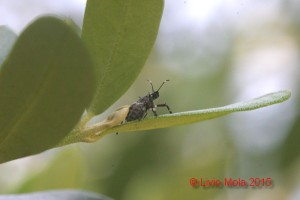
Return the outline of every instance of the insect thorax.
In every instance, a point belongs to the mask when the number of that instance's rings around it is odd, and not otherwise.
[[[155,107],[153,100],[155,99],[152,98],[152,94],[148,94],[150,95],[147,95],[139,99],[137,102],[143,104],[144,108],[145,106],[146,111],[150,109]]]

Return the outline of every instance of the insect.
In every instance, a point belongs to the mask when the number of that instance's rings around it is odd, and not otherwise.
[[[154,116],[158,116],[156,110],[157,107],[165,107],[168,109],[169,113],[172,113],[169,106],[165,103],[163,104],[159,104],[155,105],[154,102],[159,96],[159,91],[165,83],[169,81],[169,80],[164,81],[158,89],[155,92],[152,82],[148,80],[148,81],[150,84],[152,89],[152,93],[149,93],[143,97],[139,97],[139,100],[135,102],[129,107],[129,111],[126,117],[125,121],[129,122],[130,121],[139,120],[143,119],[147,116],[148,110],[152,109],[150,110],[153,112]]]

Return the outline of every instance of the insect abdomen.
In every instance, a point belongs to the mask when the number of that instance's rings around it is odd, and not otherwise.
[[[126,121],[128,121],[141,120],[144,116],[146,112],[145,106],[141,103],[137,103],[137,102],[133,104],[132,104],[129,109],[129,111],[126,117]]]

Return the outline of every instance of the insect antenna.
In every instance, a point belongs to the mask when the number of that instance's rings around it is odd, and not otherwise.
[[[155,92],[152,82],[153,81],[147,80],[151,85],[152,89],[152,92]]]
[[[166,82],[167,82],[171,80],[167,80],[163,81],[163,82],[157,91],[159,91]],[[147,81],[151,84],[152,90],[152,92],[155,92],[152,81],[148,80]]]
[[[166,82],[170,81],[171,80],[167,80],[163,81],[163,82],[157,91],[159,91]]]

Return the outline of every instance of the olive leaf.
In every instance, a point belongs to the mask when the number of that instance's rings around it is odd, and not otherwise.
[[[145,1],[137,0],[87,0],[85,14],[83,23],[82,38],[86,43],[96,64],[95,66],[97,86],[96,94],[88,110],[86,121],[93,116],[102,113],[126,92],[138,75],[145,63],[155,42],[162,14],[164,0],[158,0]]]
[[[90,57],[82,41],[74,29],[61,20],[54,17],[43,17],[38,19],[26,28],[17,40],[11,52],[2,65],[0,76],[0,163],[42,152],[54,146],[72,130],[79,120],[84,110],[88,105],[94,93],[94,76],[92,64]]]
[[[129,122],[121,125],[111,126],[107,127],[106,123],[101,122],[94,125],[83,130],[76,136],[66,137],[59,145],[63,145],[76,142],[92,142],[110,133],[139,131],[171,127],[199,122],[223,116],[234,112],[247,111],[253,110],[264,107],[283,102],[290,98],[291,94],[290,90],[284,90],[273,93],[267,94],[263,96],[250,100],[237,103],[221,107],[201,110],[196,110],[192,111],[182,112],[171,114],[161,115],[157,117],[151,117],[138,121]],[[122,112],[126,112],[126,109],[119,109],[114,113]],[[123,120],[127,117],[123,116]],[[122,116],[122,115],[118,114],[118,116]],[[104,122],[106,122],[107,118]]]

